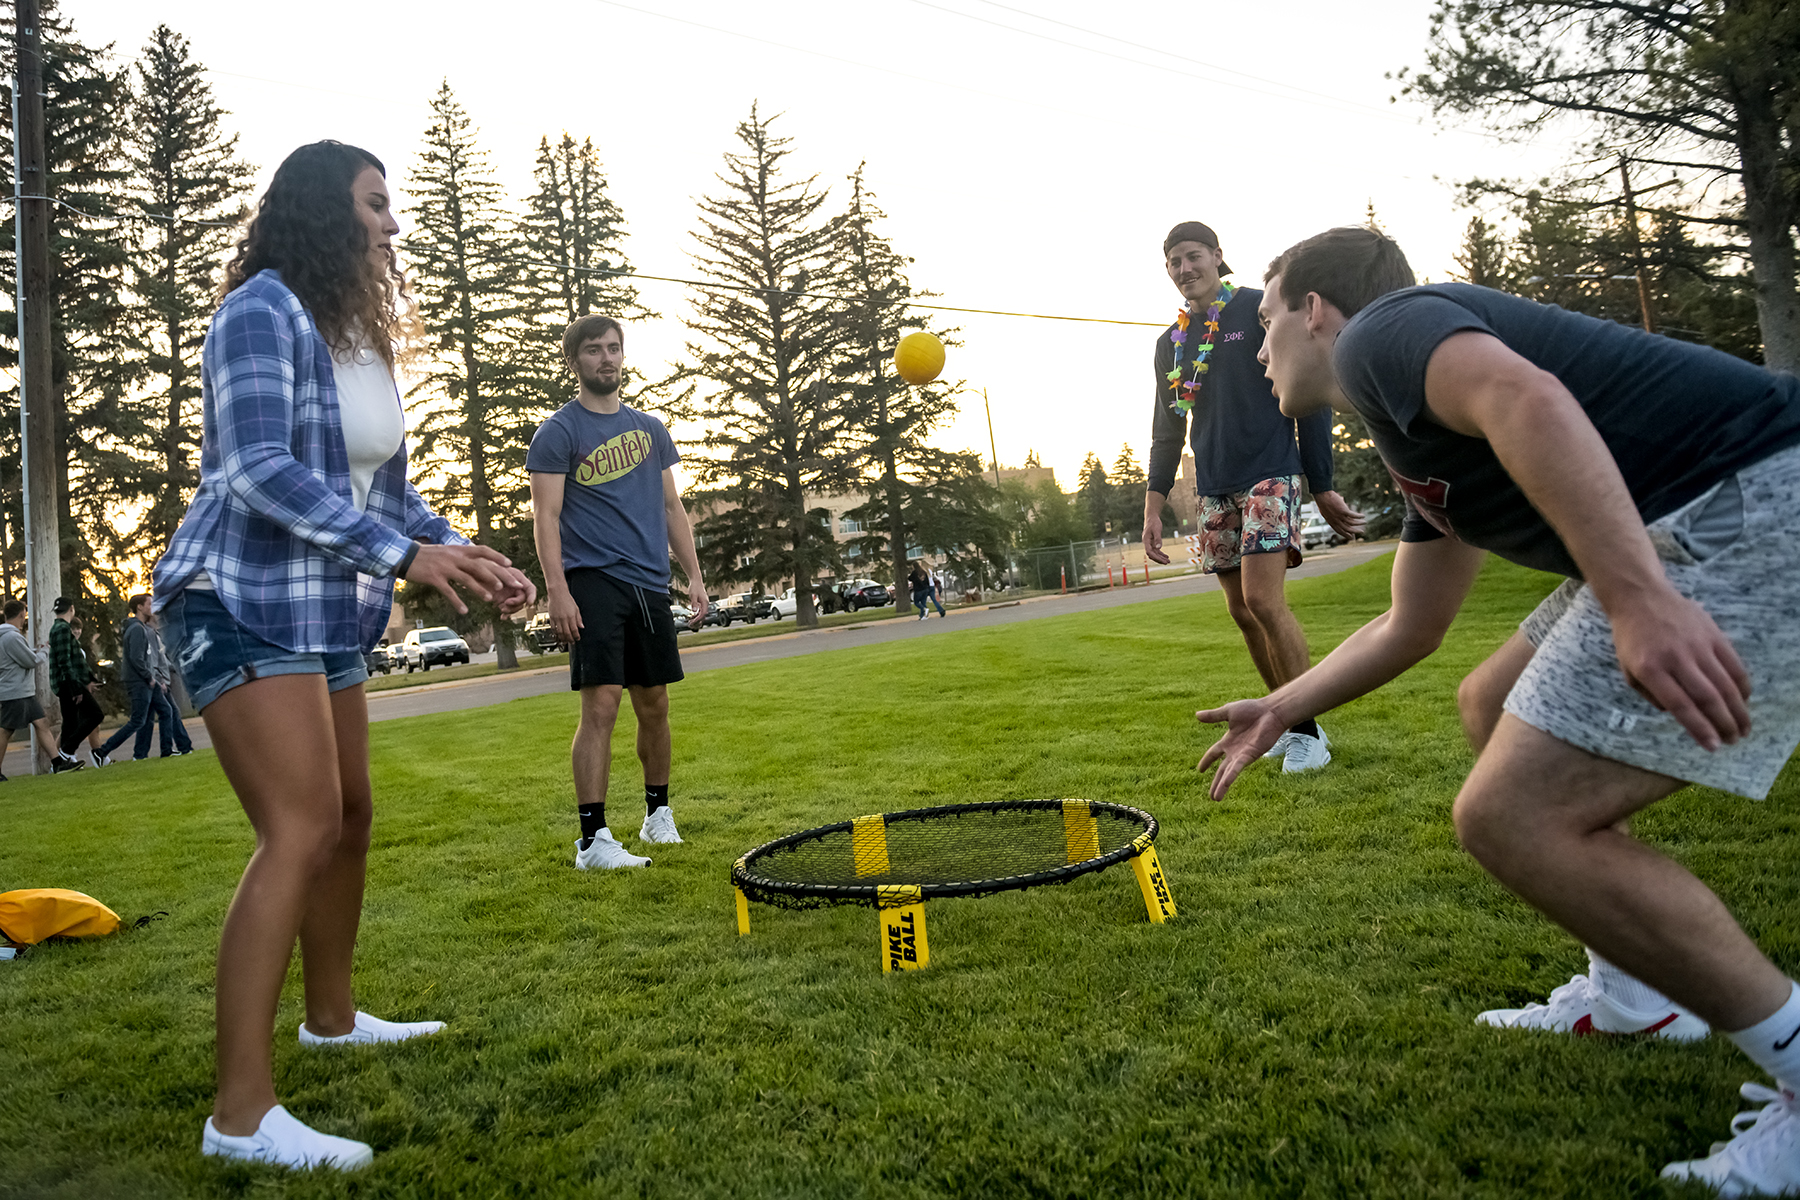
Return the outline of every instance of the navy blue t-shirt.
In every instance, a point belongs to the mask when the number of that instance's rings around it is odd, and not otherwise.
[[[1189,438],[1195,460],[1197,493],[1204,496],[1246,491],[1261,480],[1304,473],[1313,492],[1334,490],[1331,438],[1333,419],[1327,410],[1296,421],[1282,415],[1258,356],[1265,338],[1256,313],[1263,294],[1258,288],[1238,288],[1220,315],[1220,327],[1191,414],[1173,407],[1177,394],[1166,377],[1174,363],[1173,324],[1159,337],[1153,358],[1156,380],[1147,490],[1170,495],[1179,470],[1183,439]],[[1190,321],[1184,364],[1189,364],[1204,332],[1200,324],[1206,305]]]
[[[1568,549],[1506,472],[1486,440],[1458,434],[1432,420],[1425,407],[1425,371],[1433,353],[1450,335],[1467,330],[1487,333],[1542,370],[1556,376],[1577,400],[1611,452],[1642,519],[1648,523],[1675,511],[1732,473],[1800,441],[1800,382],[1718,351],[1465,283],[1413,287],[1383,296],[1354,317],[1339,334],[1333,361],[1341,389],[1365,419],[1371,438],[1410,506],[1401,540],[1424,542],[1447,534],[1526,566],[1580,578]]]
[[[662,472],[680,459],[666,427],[655,417],[623,404],[615,414],[597,414],[571,400],[540,425],[527,452],[527,471],[567,476],[560,525],[563,570],[596,568],[621,582],[653,590],[667,590],[671,577]]]

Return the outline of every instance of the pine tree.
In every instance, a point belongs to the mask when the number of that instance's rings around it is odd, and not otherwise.
[[[417,454],[434,459],[433,483],[424,490],[442,511],[473,523],[477,540],[515,558],[531,537],[526,513],[530,485],[523,465],[531,434],[549,411],[543,393],[527,374],[532,358],[557,352],[530,337],[515,276],[522,251],[473,124],[446,80],[433,100],[419,164],[410,183],[412,231],[403,233],[402,243],[419,295],[418,305],[429,352],[419,361],[420,380],[412,390]],[[493,621],[500,666],[516,666],[511,622],[482,605],[480,619]]]
[[[909,609],[909,592],[902,582],[908,574],[907,508],[917,505],[937,509],[965,503],[967,488],[943,487],[969,474],[966,457],[932,447],[926,439],[954,414],[953,390],[940,382],[916,387],[907,384],[891,370],[891,350],[907,332],[929,329],[929,322],[907,304],[916,296],[904,272],[913,260],[899,255],[874,226],[885,217],[864,182],[864,163],[850,177],[852,199],[839,224],[838,250],[849,287],[844,315],[851,328],[848,339],[858,350],[843,363],[842,380],[866,438],[869,467],[880,474],[870,489],[871,503],[856,512],[877,535],[864,540],[869,554],[887,553],[893,573],[891,585],[899,613]],[[979,514],[938,511],[913,518],[938,526],[941,537]],[[960,551],[960,543],[933,543]]]
[[[1111,520],[1114,534],[1125,537],[1140,530],[1143,523],[1143,509],[1147,478],[1128,444],[1123,444],[1113,464],[1109,478],[1112,494]]]
[[[216,105],[200,65],[191,60],[188,40],[164,25],[156,27],[138,62],[127,148],[137,233],[132,246],[132,286],[135,302],[129,343],[151,384],[144,417],[154,440],[138,449],[148,457],[147,485],[141,496],[146,505],[131,538],[137,549],[153,558],[170,540],[197,485],[200,432],[200,351],[216,295],[217,268],[246,212],[242,200],[254,169],[236,156],[237,135],[222,131],[223,111]]]
[[[1104,466],[1095,454],[1089,452],[1084,459],[1078,475],[1077,505],[1090,526],[1092,537],[1097,539],[1106,536],[1114,507],[1113,489]]]
[[[128,327],[126,197],[123,140],[130,95],[128,72],[112,63],[109,48],[91,48],[46,2],[42,20],[48,193],[52,197],[49,317],[52,324],[51,394],[33,402],[47,404],[55,416],[58,456],[44,467],[56,471],[64,591],[98,614],[102,643],[110,648],[114,625],[123,611],[123,592],[113,564],[127,551],[126,540],[113,525],[114,515],[142,489],[145,466],[136,451],[150,436],[131,391],[141,379],[140,366],[117,352],[120,331]],[[17,369],[13,221],[0,221],[0,289],[4,289],[0,367]],[[0,115],[6,133],[0,143],[0,171],[14,175],[10,86],[0,89]],[[5,33],[0,70],[11,77],[14,41],[10,14],[0,24]],[[16,464],[18,404],[15,384],[6,421],[15,432],[9,448]],[[19,504],[17,470],[8,476],[10,506]]]
[[[527,257],[519,275],[539,310],[563,327],[588,314],[606,314],[622,321],[656,315],[643,309],[636,289],[627,281],[631,269],[623,248],[627,228],[623,213],[608,193],[608,183],[591,138],[578,143],[566,130],[554,146],[548,137],[541,138],[533,170],[536,191],[529,197],[517,231]]]
[[[824,296],[839,295],[850,286],[839,269],[837,224],[819,216],[827,194],[815,190],[816,176],[791,181],[781,173],[792,139],[777,137],[755,106],[734,131],[741,148],[726,154],[720,193],[702,198],[699,271],[719,287],[700,288],[688,326],[693,336],[681,374],[705,390],[708,456],[694,464],[699,479],[719,485],[705,497],[716,509],[697,524],[707,572],[765,582],[792,577],[798,590],[797,623],[817,625],[810,586],[818,569],[842,567],[824,510],[807,511],[805,495],[843,492],[856,484],[860,439],[853,408],[838,393],[843,361],[856,350],[841,315]]]

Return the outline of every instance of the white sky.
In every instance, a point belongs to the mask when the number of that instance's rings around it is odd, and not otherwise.
[[[541,135],[593,136],[630,227],[629,258],[643,273],[691,277],[695,198],[718,187],[713,175],[754,99],[794,143],[790,164],[843,196],[842,179],[863,159],[895,247],[916,260],[910,279],[951,305],[1168,323],[1179,300],[1160,267],[1160,238],[1178,220],[1201,219],[1216,228],[1240,284],[1257,285],[1266,262],[1287,245],[1331,225],[1362,222],[1369,203],[1424,277],[1443,278],[1470,214],[1455,207],[1453,183],[1471,176],[1543,175],[1568,153],[1561,145],[1511,146],[1466,129],[1441,130],[1417,102],[1390,103],[1389,71],[1422,63],[1430,0],[1302,0],[1234,6],[1130,0],[1101,5],[1060,0],[778,0],[749,4],[710,0],[534,0],[506,5],[318,0],[299,7],[217,0],[63,0],[82,38],[134,58],[158,20],[188,37],[262,182],[292,147],[327,136],[361,145],[386,160],[400,205],[432,96],[446,77],[475,121],[500,177],[517,199],[529,193],[531,158]],[[1110,464],[1122,442],[1147,457],[1154,328],[944,314],[962,332],[944,373],[975,388],[940,443],[989,455],[979,388],[988,389],[1000,462],[1017,466],[1032,447],[1068,489],[1087,450]],[[631,361],[647,376],[682,349],[687,289],[645,282],[642,297],[665,318],[630,331]]]

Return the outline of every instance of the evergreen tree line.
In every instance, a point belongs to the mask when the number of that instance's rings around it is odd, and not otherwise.
[[[663,415],[689,445],[688,464],[703,486],[693,498],[706,572],[722,583],[809,580],[844,568],[843,551],[811,496],[866,491],[863,546],[904,574],[907,551],[936,550],[975,566],[1000,563],[1015,536],[976,455],[944,452],[925,443],[954,412],[955,385],[907,386],[892,373],[891,349],[903,333],[924,327],[902,257],[880,232],[883,215],[857,166],[834,207],[817,178],[788,176],[789,145],[753,107],[698,214],[695,286],[685,359],[665,378],[627,382],[625,400]],[[185,37],[162,25],[130,63],[85,43],[53,7],[44,24],[48,167],[52,217],[53,394],[37,401],[53,411],[64,589],[110,629],[122,615],[124,590],[169,540],[198,481],[201,343],[216,300],[220,268],[242,228],[255,168],[245,161]],[[446,81],[430,102],[400,243],[418,319],[402,357],[415,477],[427,498],[482,540],[534,569],[525,456],[532,430],[572,393],[560,356],[560,331],[583,313],[606,312],[629,322],[656,317],[639,299],[624,248],[626,226],[592,140],[565,132],[539,140],[530,194],[514,203],[497,180],[474,123]],[[16,389],[0,425],[0,579],[10,595],[23,579]],[[0,366],[16,367],[16,316],[0,311]],[[13,295],[12,222],[0,224],[0,286]],[[401,595],[429,617],[448,616],[428,595]],[[0,165],[13,169],[9,102]],[[492,617],[478,608],[458,624],[474,628]],[[502,662],[512,658],[506,623],[499,623]]]

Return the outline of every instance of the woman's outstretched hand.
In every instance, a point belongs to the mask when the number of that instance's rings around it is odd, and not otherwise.
[[[1240,773],[1272,747],[1286,729],[1267,700],[1239,700],[1216,709],[1196,711],[1197,720],[1206,724],[1227,723],[1225,735],[1206,750],[1196,769],[1202,772],[1217,763],[1218,767],[1209,793],[1212,800],[1221,800]]]

